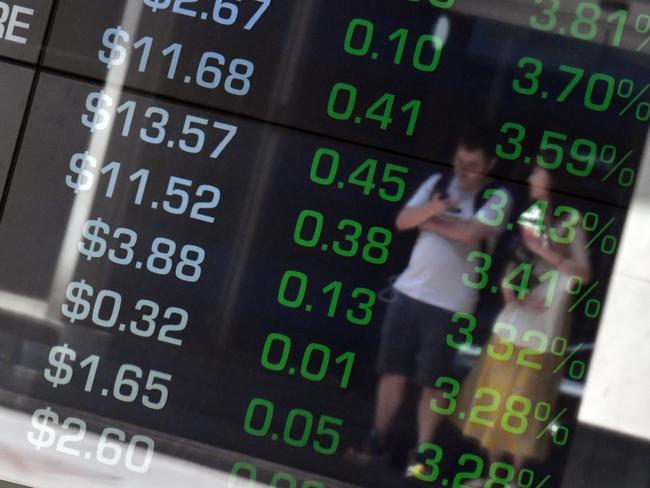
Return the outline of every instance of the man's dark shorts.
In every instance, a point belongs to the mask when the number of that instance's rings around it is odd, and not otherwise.
[[[409,377],[422,386],[433,386],[438,377],[453,374],[453,363],[456,351],[447,344],[446,339],[447,334],[451,329],[453,312],[416,300],[394,290],[394,296],[388,307],[382,326],[381,338],[377,363],[377,373],[382,374],[397,374]]]

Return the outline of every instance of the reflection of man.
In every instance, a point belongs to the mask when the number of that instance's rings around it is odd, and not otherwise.
[[[365,445],[348,451],[351,458],[364,463],[385,451],[390,430],[404,399],[409,380],[422,387],[418,409],[418,445],[431,441],[441,419],[433,413],[430,407],[431,400],[442,395],[432,387],[437,377],[449,374],[455,351],[445,342],[456,311],[473,312],[478,300],[478,291],[464,285],[461,278],[464,273],[472,275],[474,267],[467,259],[470,253],[493,245],[508,217],[511,199],[506,191],[495,191],[486,203],[483,197],[491,181],[488,175],[494,166],[493,146],[480,131],[468,131],[461,139],[455,153],[453,178],[436,173],[425,181],[397,217],[396,226],[401,231],[419,228],[420,233],[411,255],[408,267],[395,282],[395,298],[389,306],[383,325],[377,368],[380,375],[373,428]],[[415,451],[406,475],[423,474],[429,469]]]

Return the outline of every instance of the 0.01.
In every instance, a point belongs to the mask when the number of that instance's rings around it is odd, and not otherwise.
[[[309,343],[302,354],[299,371],[301,377],[313,382],[319,382],[324,380],[331,365],[332,350],[327,346],[319,343]],[[272,333],[267,336],[262,352],[261,361],[262,366],[270,371],[279,372],[286,370],[292,350],[292,341],[290,337],[279,333]],[[339,387],[345,390],[348,386],[356,355],[348,351],[335,358],[334,363],[339,364],[345,363],[344,370]],[[290,367],[288,372],[291,376],[296,373],[296,368]]]
[[[318,419],[314,433],[315,414],[303,409],[295,408],[289,411],[284,422],[284,428],[281,436],[276,433],[271,434],[271,440],[281,440],[289,446],[300,448],[305,447],[311,442],[311,446],[314,451],[323,455],[332,455],[337,452],[340,441],[340,435],[337,428],[343,425],[343,419],[322,415]],[[244,423],[244,432],[256,437],[265,437],[269,435],[274,418],[274,404],[268,400],[261,398],[254,398],[249,404]],[[317,435],[319,439],[312,438]]]

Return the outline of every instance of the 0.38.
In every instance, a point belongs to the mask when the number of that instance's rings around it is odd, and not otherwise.
[[[349,219],[341,219],[337,225],[337,231],[343,232],[343,239],[331,241],[331,248],[334,253],[340,256],[350,258],[361,254],[363,260],[371,264],[380,265],[386,263],[389,257],[389,247],[392,241],[392,232],[384,227],[372,226],[365,232],[363,224],[355,220]],[[298,216],[294,231],[294,242],[302,247],[314,248],[320,245],[321,251],[325,252],[330,248],[330,244],[322,241],[325,218],[321,212],[304,208]],[[365,242],[362,246],[360,242],[361,238]]]

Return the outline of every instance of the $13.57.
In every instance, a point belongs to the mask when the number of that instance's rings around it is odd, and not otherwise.
[[[212,134],[206,134],[210,127],[226,133],[211,151],[210,158],[217,159],[237,133],[238,127],[233,125],[215,121],[211,123],[209,119],[190,114],[186,114],[181,133],[169,137],[170,112],[164,108],[156,106],[148,106],[145,111],[140,117],[146,119],[145,123],[136,121],[136,126],[143,126],[137,133],[140,139],[148,144],[159,145],[172,149],[177,145],[180,150],[189,154],[201,154],[206,146],[206,139]],[[113,127],[112,121],[117,125],[119,119],[123,119],[120,133],[124,137],[129,137],[134,123],[134,117],[139,108],[137,102],[133,100],[126,100],[114,109],[115,99],[102,90],[88,94],[86,101],[86,108],[89,113],[84,113],[81,118],[82,125],[86,127],[93,133]]]

